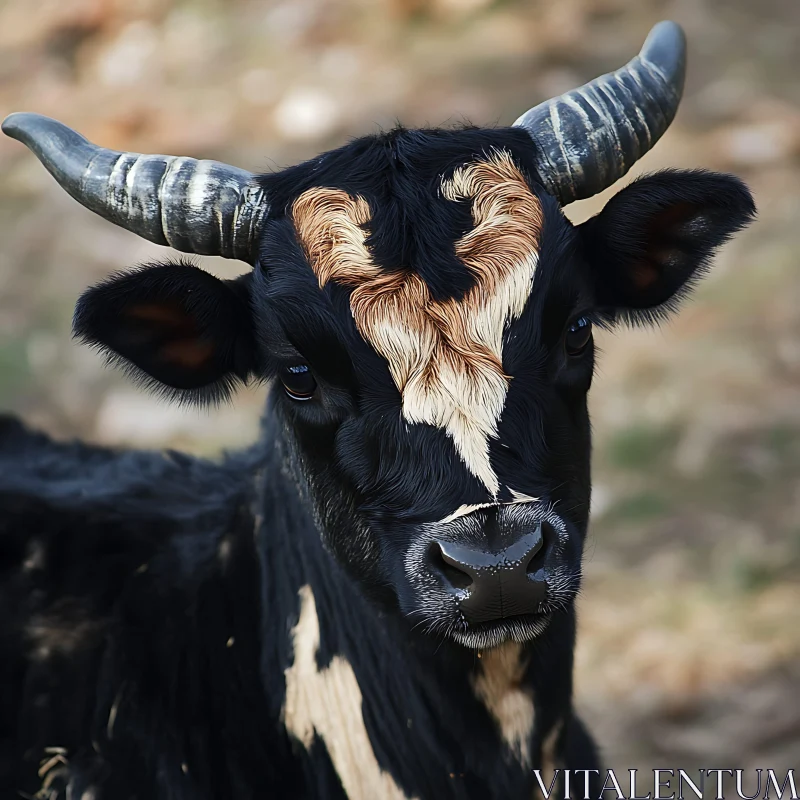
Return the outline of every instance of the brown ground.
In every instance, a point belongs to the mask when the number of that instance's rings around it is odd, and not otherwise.
[[[800,81],[800,4],[795,0],[436,0],[256,0],[177,2],[166,0],[5,0],[0,6],[0,114],[28,109],[56,116],[108,147],[222,158],[257,171],[282,166],[399,119],[410,126],[470,119],[477,123],[510,123],[525,107],[627,61],[656,20],[669,17],[684,23],[691,46],[687,94],[673,130],[640,167],[701,166],[738,172],[755,189],[760,221],[724,250],[711,276],[679,318],[657,332],[636,331],[602,335],[603,357],[591,399],[597,436],[595,514],[589,546],[578,660],[578,701],[614,767],[800,767],[800,269]],[[80,210],[19,144],[2,138],[0,152],[0,404],[59,434],[143,445],[168,443],[209,453],[253,438],[262,393],[243,393],[235,408],[206,413],[167,408],[104,368],[99,357],[69,341],[73,301],[84,286],[118,268],[168,254]],[[573,206],[569,214],[581,219],[601,206],[604,197]],[[203,266],[229,275],[239,266],[208,258]]]

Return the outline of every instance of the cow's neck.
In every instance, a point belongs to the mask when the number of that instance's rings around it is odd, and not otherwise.
[[[281,714],[289,731],[309,747],[315,736],[327,741],[343,727],[354,732],[351,741],[373,750],[381,763],[380,752],[390,753],[408,738],[408,729],[416,730],[418,747],[452,760],[452,770],[463,770],[471,759],[477,764],[492,744],[526,769],[536,757],[530,750],[535,730],[548,729],[570,703],[574,618],[566,615],[544,635],[547,640],[523,645],[512,643],[478,653],[415,631],[411,622],[366,600],[321,543],[304,491],[287,459],[285,448],[273,427],[267,462],[257,475],[256,536],[262,566],[263,640],[263,680],[285,673],[286,693],[275,712]],[[452,753],[442,753],[443,741],[453,744]],[[536,692],[539,685],[549,686],[546,698]],[[370,719],[381,719],[380,729],[371,729]],[[474,732],[487,731],[486,741]]]

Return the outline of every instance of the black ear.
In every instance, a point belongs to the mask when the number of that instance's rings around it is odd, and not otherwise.
[[[148,266],[135,271],[114,276],[84,293],[77,304],[73,324],[74,335],[109,353],[113,360],[120,359],[137,376],[175,391],[178,396],[215,401],[226,399],[239,382],[245,383],[256,367],[256,350],[250,302],[251,272],[234,280],[223,281],[185,262]]]
[[[600,214],[578,227],[583,253],[592,270],[597,306],[612,317],[622,316],[631,320],[650,321],[671,310],[705,272],[714,251],[734,233],[747,225],[755,215],[755,206],[750,192],[740,180],[732,176],[701,171],[680,171],[668,170],[641,178],[622,190],[610,200]]]

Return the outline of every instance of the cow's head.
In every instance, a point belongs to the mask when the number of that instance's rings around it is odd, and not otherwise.
[[[322,537],[332,553],[373,600],[397,607],[414,624],[471,646],[533,638],[555,613],[569,608],[577,591],[590,496],[590,434],[586,400],[594,365],[592,327],[624,321],[651,322],[664,316],[701,276],[714,250],[750,219],[754,210],[749,192],[736,178],[704,172],[661,171],[623,188],[592,220],[574,227],[560,211],[564,203],[599,192],[621,175],[663,134],[677,107],[683,79],[683,38],[676,26],[663,22],[628,66],[526,113],[512,129],[399,130],[358,140],[297,167],[258,178],[214,162],[115,153],[97,148],[57,122],[26,114],[9,118],[5,130],[29,144],[72,195],[93,210],[149,239],[194,253],[215,253],[248,260],[255,269],[235,281],[222,281],[186,263],[156,265],[116,277],[88,291],[77,304],[76,334],[111,353],[136,373],[182,397],[218,400],[247,379],[274,380],[271,401],[284,426],[287,460],[311,498]]]

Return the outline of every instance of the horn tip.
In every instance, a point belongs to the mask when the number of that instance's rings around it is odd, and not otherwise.
[[[687,48],[685,31],[678,23],[671,21],[661,21],[652,28],[640,52],[640,58],[656,65],[671,78],[675,85],[682,89],[686,68],[686,52]]]
[[[0,128],[4,134],[14,139],[18,139],[22,129],[25,127],[25,119],[31,115],[24,112],[16,112],[9,115],[4,119]]]
[[[28,112],[16,112],[7,116],[3,121],[0,128],[4,134],[14,139],[24,142],[32,133],[46,125],[52,125],[54,121],[49,118],[39,114]]]

